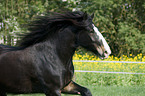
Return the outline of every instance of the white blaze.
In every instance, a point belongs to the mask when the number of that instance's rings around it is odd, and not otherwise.
[[[103,45],[105,49],[106,52],[107,50],[107,54],[104,55],[107,55],[107,58],[111,53],[111,51],[109,46],[106,41],[102,35],[95,26],[93,23],[93,28],[95,32],[99,38],[99,41],[102,41]]]

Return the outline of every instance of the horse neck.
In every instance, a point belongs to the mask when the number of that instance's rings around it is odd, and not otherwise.
[[[39,51],[40,49],[42,53],[43,54],[50,54],[51,51],[54,55],[56,54],[63,64],[66,64],[72,62],[72,58],[74,53],[75,53],[76,48],[75,44],[76,36],[72,31],[71,28],[67,28],[69,27],[65,28],[62,32],[60,31],[52,35],[51,38],[49,38],[43,42],[37,44],[32,47]],[[44,50],[41,50],[42,49]]]
[[[76,35],[71,31],[73,30],[69,30],[66,28],[62,33],[61,31],[58,35],[60,36],[57,36],[55,40],[57,41],[55,41],[56,45],[56,50],[59,57],[61,61],[65,64],[69,62],[72,62],[72,58],[75,52],[76,48],[75,44],[76,40]]]
[[[75,48],[73,43],[71,43],[69,44],[66,40],[66,44],[62,45],[60,45],[56,46],[57,52],[59,57],[62,62],[66,64],[67,63],[72,61],[72,58],[75,52],[76,48]]]
[[[75,52],[76,48],[74,47],[73,46],[73,42],[70,43],[69,40],[68,40],[64,42],[64,41],[62,38],[61,40],[58,38],[50,40],[49,40],[35,45],[29,48],[33,51],[34,50],[38,51],[40,56],[43,55],[47,56],[47,55],[49,56],[50,54],[58,57],[58,58],[62,63],[66,65],[67,64],[71,62],[72,60],[73,55]]]
[[[61,47],[60,46],[57,48],[57,52],[60,59],[64,64],[72,62],[72,58],[75,52],[76,48],[70,48],[72,47],[65,48],[67,47],[63,48],[65,46]]]

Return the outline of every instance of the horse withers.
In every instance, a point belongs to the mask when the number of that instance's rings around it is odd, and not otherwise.
[[[38,17],[27,26],[29,31],[29,33],[24,34],[20,44],[18,47],[13,47],[4,45],[0,45],[0,96],[7,96],[7,93],[18,94],[40,93],[44,93],[47,96],[61,96],[61,93],[78,94],[85,96],[92,96],[91,92],[86,88],[79,85],[72,80],[74,73],[74,68],[72,58],[74,54],[76,49],[80,46],[92,52],[102,59],[106,58],[112,53],[106,41],[98,30],[92,22],[93,16],[92,14],[91,16],[86,13],[79,11],[74,12],[67,12],[62,14],[58,13],[51,15],[47,15]]]

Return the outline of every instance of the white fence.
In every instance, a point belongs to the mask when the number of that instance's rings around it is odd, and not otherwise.
[[[73,62],[99,62],[112,63],[128,63],[137,64],[137,63],[141,64],[145,64],[145,62],[138,62],[124,61],[98,61],[84,60],[73,60]],[[80,70],[75,70],[75,72],[85,72],[98,73],[105,73],[118,74],[140,74],[145,75],[145,73],[138,73],[124,72],[114,72],[100,71],[94,71]]]

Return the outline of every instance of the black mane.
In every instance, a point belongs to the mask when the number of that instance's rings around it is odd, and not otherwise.
[[[77,12],[67,12],[63,14],[57,13],[53,13],[53,15],[49,15],[41,16],[37,17],[36,20],[32,21],[28,26],[27,25],[29,33],[25,34],[24,35],[24,36],[21,41],[20,46],[24,48],[28,47],[35,44],[43,41],[51,37],[54,33],[58,31],[62,28],[70,25],[74,25],[80,28],[83,28],[87,26],[85,22],[87,19],[87,14],[83,12],[79,11],[75,11]]]

